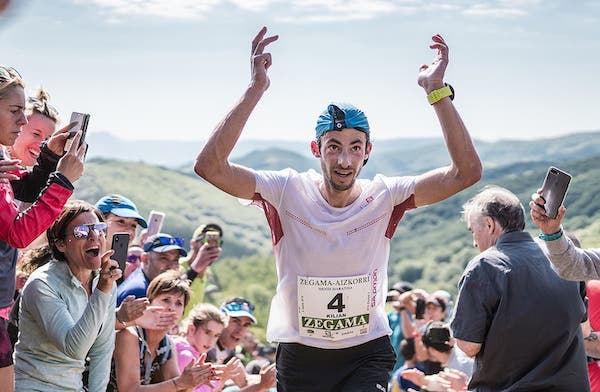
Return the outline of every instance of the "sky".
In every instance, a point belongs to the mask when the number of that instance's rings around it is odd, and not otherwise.
[[[402,137],[441,137],[440,125],[416,79],[419,66],[432,60],[436,52],[428,48],[433,34],[441,33],[451,49],[446,81],[454,86],[456,97],[454,102],[473,138],[481,140],[530,139],[554,137],[574,132],[600,130],[600,39],[600,1],[552,0],[192,0],[13,0],[9,10],[0,15],[0,63],[15,67],[23,75],[30,95],[43,84],[66,122],[72,111],[91,113],[89,132],[108,132],[125,139],[205,140],[245,91],[250,79],[250,42],[263,25],[280,39],[269,47],[274,62],[269,71],[271,84],[247,124],[241,138],[304,141],[313,139],[316,117],[331,101],[350,102],[363,109],[370,120],[373,141]]]

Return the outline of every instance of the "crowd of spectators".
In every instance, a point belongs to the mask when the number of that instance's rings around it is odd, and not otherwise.
[[[468,262],[459,283],[456,300],[444,289],[428,292],[403,281],[393,285],[387,293],[387,322],[377,324],[377,330],[345,331],[360,334],[375,334],[366,351],[382,352],[381,357],[361,353],[363,343],[342,348],[305,345],[283,339],[279,344],[259,342],[250,328],[257,323],[254,304],[248,298],[232,297],[220,304],[205,303],[204,293],[211,264],[221,257],[224,232],[218,224],[205,223],[193,230],[188,250],[182,239],[165,232],[147,233],[148,223],[131,199],[119,194],[106,195],[95,202],[71,199],[75,182],[82,176],[87,145],[80,142],[81,132],[71,132],[74,122],[56,131],[61,121],[45,90],[27,98],[22,76],[12,68],[0,65],[0,370],[1,390],[128,391],[272,391],[277,384],[278,348],[287,360],[279,363],[286,390],[295,390],[295,383],[309,385],[313,380],[301,373],[308,368],[312,375],[321,368],[353,370],[348,374],[332,374],[325,385],[358,386],[377,383],[392,365],[391,343],[396,359],[387,384],[390,391],[545,390],[598,390],[598,285],[589,279],[600,279],[600,250],[581,248],[575,239],[563,232],[561,222],[567,210],[562,206],[556,219],[545,216],[540,190],[532,196],[530,216],[542,232],[536,240],[525,229],[525,210],[517,197],[505,188],[486,187],[463,206],[463,217],[480,254]],[[421,199],[406,191],[411,208],[437,202],[471,184],[480,175],[479,164],[471,165],[473,176],[434,198],[422,188],[435,188],[434,182],[419,177]],[[326,125],[312,145],[314,155],[320,159],[321,139],[341,116],[359,109],[332,105]],[[265,73],[272,58],[261,50],[278,37],[266,37],[264,28],[253,42],[254,59]],[[343,360],[346,352],[374,363],[381,360],[383,366],[358,372],[356,363],[337,365],[331,359]],[[127,258],[120,265],[110,247],[117,233],[128,233]],[[368,126],[347,126],[344,119],[338,128],[358,134],[370,150]],[[328,300],[330,308],[345,308],[341,293]],[[231,171],[251,184],[254,171]],[[221,170],[203,171],[195,168],[218,183]],[[295,331],[291,316],[276,321]],[[225,135],[227,126],[241,128],[229,118],[219,131]],[[305,289],[306,298],[324,300],[309,288]],[[436,35],[434,46],[447,50],[443,39]],[[235,175],[228,179],[232,195],[237,187]],[[293,368],[296,354],[302,356],[302,366]],[[209,142],[200,157],[213,154]],[[297,303],[295,290],[284,290]],[[367,282],[368,274],[355,279],[359,283]],[[367,163],[363,152],[355,160]],[[295,281],[284,279],[286,285],[295,286]],[[454,92],[444,84],[445,95]],[[387,257],[380,257],[382,265],[387,265]],[[590,297],[588,313],[586,287]]]

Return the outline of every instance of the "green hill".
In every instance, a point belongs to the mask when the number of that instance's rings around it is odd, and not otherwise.
[[[269,305],[276,286],[276,272],[270,244],[270,234],[262,211],[253,207],[248,207],[199,178],[190,170],[177,170],[145,164],[101,159],[93,159],[87,162],[84,176],[76,183],[75,197],[94,202],[104,194],[121,193],[135,201],[143,216],[147,216],[151,209],[166,212],[163,231],[189,239],[194,229],[201,223],[214,222],[224,226],[224,258],[212,267],[220,290],[209,293],[208,299],[217,304],[230,295],[244,295],[256,302],[258,317],[261,322],[256,331],[261,337],[266,323]],[[531,194],[540,186],[548,166],[552,164],[572,173],[574,177],[565,204],[568,210],[564,226],[579,235],[585,246],[600,246],[600,200],[594,197],[600,193],[600,155],[581,160],[578,152],[551,162],[538,159],[528,162],[516,162],[507,156],[504,165],[493,166],[484,162],[485,171],[483,179],[473,187],[445,201],[432,206],[409,211],[401,222],[392,241],[390,263],[388,274],[390,281],[407,280],[427,290],[443,288],[455,295],[457,282],[467,261],[478,252],[472,246],[472,238],[460,218],[462,204],[485,185],[491,183],[506,187],[518,195],[526,208]],[[299,166],[303,162],[299,156],[279,151],[267,150],[250,154],[241,161],[249,163],[252,156],[258,161],[262,160],[264,169],[280,169],[285,161],[294,158]],[[518,146],[513,147],[523,155],[532,156],[536,153],[527,154]],[[533,233],[537,233],[530,220],[526,227]],[[265,155],[275,154],[279,159],[267,159]],[[495,158],[498,163],[503,161],[499,153]]]

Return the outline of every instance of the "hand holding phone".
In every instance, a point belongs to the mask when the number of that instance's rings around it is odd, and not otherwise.
[[[559,208],[563,203],[567,193],[572,176],[568,173],[561,170],[555,167],[550,167],[548,170],[542,186],[541,197],[545,202],[544,207],[546,216],[552,219],[557,217]]]
[[[71,145],[73,142],[73,138],[78,131],[82,131],[81,137],[79,143],[80,147],[85,141],[90,115],[85,113],[73,112],[71,116],[70,123],[76,122],[77,123],[69,132],[69,137],[65,143],[64,150],[65,152],[69,150]]]
[[[116,233],[113,235],[111,248],[114,252],[111,258],[117,262],[121,271],[125,272],[127,258],[128,248],[130,236],[129,233]]]

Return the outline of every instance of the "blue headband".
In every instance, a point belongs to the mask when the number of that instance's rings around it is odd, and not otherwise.
[[[316,141],[326,132],[334,130],[341,130],[345,128],[353,128],[363,132],[368,136],[370,135],[370,127],[366,116],[361,110],[350,104],[342,103],[333,103],[328,105],[327,109],[321,113],[317,121],[316,128]]]

